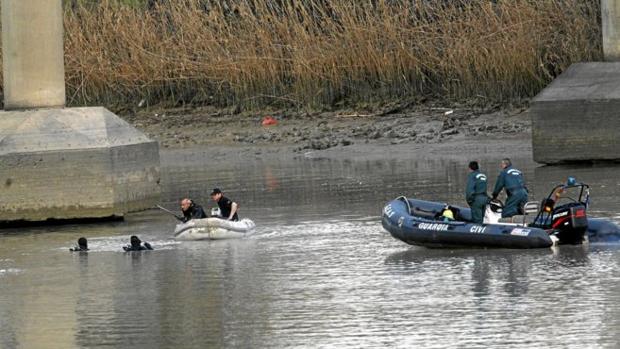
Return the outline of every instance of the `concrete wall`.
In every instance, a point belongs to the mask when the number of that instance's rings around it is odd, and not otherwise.
[[[159,197],[159,162],[152,154],[156,153],[157,142],[148,143],[110,149],[102,148],[63,152],[35,152],[26,154],[20,153],[0,157],[0,184],[3,194],[0,200],[0,221],[13,221],[17,220],[40,221],[48,219],[97,218],[116,216],[121,217],[126,213],[153,207]],[[126,161],[133,157],[135,161]]]
[[[62,0],[2,0],[1,5],[4,93],[5,110],[44,107],[61,107],[65,105],[64,59],[63,50],[63,23]]]
[[[42,109],[23,111],[0,112],[0,187],[2,191],[0,198],[0,222],[23,221],[43,221],[49,219],[98,218],[114,216],[122,216],[126,213],[153,207],[159,200],[160,188],[159,159],[158,144],[104,108],[72,108],[68,109]]]
[[[620,83],[620,62],[594,62],[574,64],[533,99],[529,112],[532,118],[532,132],[533,154],[535,162],[550,164],[564,162],[595,161],[602,160],[620,160]]]
[[[153,207],[160,195],[159,148],[157,142],[154,141],[137,144],[114,147],[110,149],[110,156],[111,168],[113,175],[112,179],[114,211],[121,212],[133,212]]]
[[[0,220],[12,221],[19,220],[39,221],[51,218],[61,219],[66,218],[123,216],[123,211],[115,211],[113,203],[114,195],[109,157],[109,151],[105,149],[92,149],[82,151],[17,153],[0,157],[0,176],[3,195],[0,199]]]

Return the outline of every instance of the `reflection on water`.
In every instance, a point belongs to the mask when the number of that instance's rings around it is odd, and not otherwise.
[[[4,230],[0,239],[0,348],[73,347],[174,347],[193,348],[216,347],[499,347],[618,347],[620,343],[620,247],[613,245],[569,246],[538,250],[433,250],[413,248],[391,238],[380,226],[379,213],[385,202],[399,195],[462,203],[467,160],[388,158],[376,161],[292,158],[234,162],[212,161],[205,152],[173,152],[163,154],[164,205],[175,210],[178,197],[189,195],[209,208],[209,190],[218,185],[241,204],[242,215],[255,219],[259,231],[250,239],[225,241],[176,242],[171,239],[174,220],[155,210],[129,216],[124,222],[109,222],[104,224]],[[616,167],[564,168],[535,167],[531,160],[515,158],[514,162],[523,170],[536,199],[542,198],[553,184],[569,174],[592,184],[593,210],[610,218],[620,215],[619,186],[614,182]],[[121,248],[134,233],[155,246],[154,252],[123,253]],[[87,236],[91,253],[68,253],[79,236]],[[481,161],[491,178],[497,174],[497,158]]]

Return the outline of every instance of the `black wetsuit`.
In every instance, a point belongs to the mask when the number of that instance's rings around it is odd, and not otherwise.
[[[192,203],[188,209],[189,210],[183,211],[183,215],[182,219],[183,223],[185,223],[193,219],[200,219],[207,218],[207,216],[202,207],[199,205]]]
[[[71,248],[70,249],[71,252],[85,252],[89,250],[88,247],[88,242],[86,238],[84,237],[80,237],[77,242],[77,244],[75,247]]]
[[[224,196],[223,195],[217,203],[220,209],[220,213],[221,213],[223,219],[229,219],[232,208],[232,205],[233,201]],[[236,211],[233,217],[232,216],[232,221],[238,221],[239,219],[237,212]]]
[[[136,251],[153,250],[152,246],[147,242],[143,242],[142,244],[138,243],[139,244],[133,244],[125,246],[123,246],[124,251]]]

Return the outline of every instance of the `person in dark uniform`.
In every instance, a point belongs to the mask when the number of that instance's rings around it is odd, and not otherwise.
[[[76,247],[70,248],[70,251],[73,252],[82,252],[89,251],[87,243],[87,239],[84,237],[80,237],[77,242],[78,244]]]
[[[524,180],[522,172],[517,169],[513,168],[510,159],[506,158],[501,161],[500,166],[502,170],[499,175],[492,194],[493,199],[496,199],[500,192],[505,189],[507,197],[502,213],[502,218],[511,217],[516,215],[522,213],[522,208],[528,199],[528,193],[525,187]]]
[[[224,196],[222,192],[219,188],[214,188],[211,194],[211,198],[218,204],[222,218],[233,221],[238,221],[239,219],[237,214],[238,208],[238,204]]]
[[[181,210],[183,214],[183,217],[177,217],[184,223],[188,222],[189,220],[207,218],[207,216],[203,209],[200,205],[195,204],[192,200],[188,198],[182,199],[180,204]]]
[[[485,207],[489,200],[487,193],[487,176],[479,170],[479,164],[475,161],[471,161],[468,166],[470,170],[470,172],[467,178],[466,193],[466,200],[471,209],[471,218],[474,223],[482,224],[483,222]]]
[[[130,239],[130,245],[124,246],[123,245],[123,250],[128,252],[132,251],[136,251],[153,250],[152,246],[147,242],[142,243],[142,241],[136,236],[131,236]]]

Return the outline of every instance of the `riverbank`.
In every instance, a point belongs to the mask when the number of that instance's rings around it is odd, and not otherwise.
[[[227,111],[206,108],[194,109],[143,110],[137,113],[123,117],[136,127],[158,142],[163,149],[174,149],[195,147],[220,149],[222,153],[226,147],[235,153],[253,156],[267,153],[320,154],[333,154],[338,151],[365,156],[383,153],[388,145],[390,149],[404,149],[409,152],[415,149],[441,149],[456,144],[466,147],[475,153],[478,145],[488,146],[494,144],[503,147],[502,143],[525,144],[530,150],[530,121],[525,108],[500,109],[483,111],[465,107],[448,108],[435,106],[421,106],[405,107],[398,105],[392,105],[375,112],[360,112],[349,110],[315,113],[277,110],[259,113],[231,113]],[[265,126],[261,122],[270,115],[277,121],[277,125]]]

